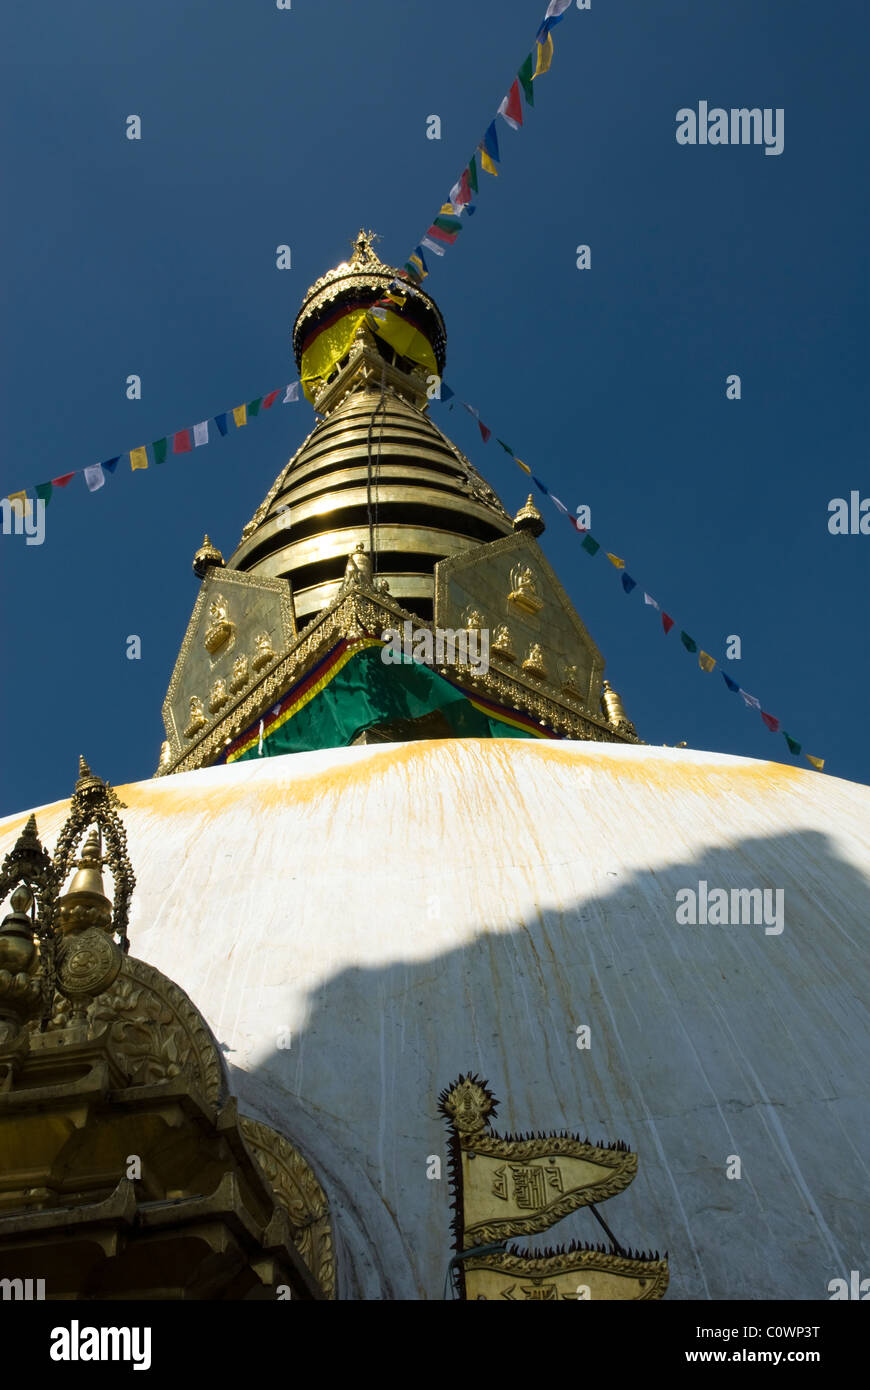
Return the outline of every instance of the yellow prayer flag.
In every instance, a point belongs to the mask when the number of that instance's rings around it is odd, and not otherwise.
[[[531,469],[523,462],[518,458],[515,457],[515,461],[520,468],[528,475],[531,476]]]
[[[479,149],[482,169],[486,172],[497,177],[497,170],[494,163],[482,145]]]
[[[20,503],[20,514],[23,519],[27,519],[30,514],[30,502],[25,489],[8,495],[8,500],[13,503]]]
[[[440,215],[456,215],[456,210],[452,202],[448,202],[443,204],[440,210]]]
[[[534,78],[548,71],[552,61],[554,49],[552,35],[548,32],[544,43],[538,43],[537,48],[537,65],[536,70],[533,75]]]
[[[618,569],[624,569],[625,565],[625,561],[619,557],[609,552],[606,552],[607,557],[612,564]]]
[[[146,446],[140,446],[130,451],[130,462],[132,470],[141,469],[146,469],[148,465]]]
[[[716,660],[702,650],[699,653],[699,667],[706,672],[711,672],[714,668],[716,664]]]
[[[245,403],[233,409],[233,417],[237,427],[245,426],[247,422],[247,408]]]
[[[815,769],[820,771],[823,770],[825,760],[806,753],[807,760]]]

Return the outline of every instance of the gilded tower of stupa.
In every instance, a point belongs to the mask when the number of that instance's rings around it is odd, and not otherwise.
[[[604,661],[537,544],[545,525],[531,497],[512,519],[493,490],[428,415],[446,363],[446,331],[435,300],[376,257],[371,234],[359,233],[351,257],[311,285],[293,326],[293,349],[303,390],[320,418],[257,508],[228,561],[206,536],[193,561],[202,586],[164,702],[166,732],[159,772],[176,772],[221,762],[363,742],[442,736],[570,738],[601,741],[637,741],[623,708],[602,686]],[[402,634],[403,656],[396,662],[384,659],[390,633]]]

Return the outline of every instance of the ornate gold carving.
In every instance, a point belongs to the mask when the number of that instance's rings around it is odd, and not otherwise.
[[[270,638],[266,633],[260,633],[255,636],[255,653],[252,664],[254,670],[259,671],[274,660],[275,655]]]
[[[209,709],[210,713],[215,713],[221,709],[226,705],[229,698],[227,688],[226,679],[222,677],[218,677],[213,684],[209,700]]]
[[[541,645],[536,643],[531,646],[522,666],[524,671],[545,681],[549,679],[544,653]]]
[[[335,1298],[335,1260],[332,1231],[327,1198],[309,1165],[288,1140],[260,1122],[241,1115],[238,1124],[246,1141],[288,1215],[294,1242],[312,1274],[330,1299]]]
[[[509,600],[524,611],[534,615],[544,607],[544,602],[540,595],[536,579],[532,570],[527,566],[520,565],[511,570],[511,581],[513,588],[509,595]]]
[[[210,623],[206,629],[204,636],[204,644],[208,652],[213,655],[218,651],[230,640],[235,630],[235,625],[229,618],[226,600],[222,594],[216,594],[209,607]]]
[[[519,509],[513,520],[513,530],[518,531],[526,531],[536,538],[541,535],[546,528],[542,515],[534,503],[533,495],[529,494],[526,502],[523,507]]]
[[[177,754],[169,771],[175,773],[207,766],[222,754],[233,723],[245,729],[275,704],[274,694],[291,688],[319,658],[343,637],[349,637],[354,630],[378,636],[384,627],[397,628],[407,619],[420,626],[420,617],[402,608],[392,597],[373,592],[338,596],[303,629],[294,645],[272,668],[267,679],[261,679],[186,751]],[[583,702],[527,673],[502,669],[492,660],[486,676],[478,678],[476,688],[506,708],[521,709],[546,726],[557,727],[569,738],[602,742],[638,742],[627,730],[616,730],[599,715],[592,715]],[[520,538],[507,536],[508,543]]]
[[[189,739],[194,737],[197,733],[207,725],[208,721],[203,706],[201,698],[193,694],[189,699],[189,708],[190,714],[189,721],[184,731],[184,737]],[[165,763],[161,757],[161,768],[165,767]]]
[[[161,744],[161,748],[159,762],[159,768],[162,770],[166,769],[171,763],[171,749],[169,740],[164,740]]]
[[[79,866],[87,872],[82,881],[84,890],[91,891],[98,897],[102,890],[100,867],[109,866],[114,882],[114,893],[111,922],[104,927],[120,936],[122,949],[126,952],[129,948],[127,933],[130,901],[135,882],[127,851],[126,833],[118,812],[122,804],[111,786],[91,772],[84,758],[79,758],[79,773],[68,815],[60,834],[54,856],[54,865],[57,883],[62,884],[70,873],[76,846],[80,838],[94,825],[99,832],[94,853],[93,841],[86,848]],[[76,883],[75,879],[68,895],[74,907],[83,904],[85,900],[72,897]],[[105,843],[105,855],[101,849],[101,841]]]
[[[574,1244],[556,1251],[527,1254],[514,1250],[472,1256],[463,1262],[467,1300],[504,1299],[510,1301],[609,1300],[632,1301],[660,1300],[665,1295],[669,1280],[668,1263],[654,1252],[625,1256],[612,1249]]]
[[[491,653],[496,656],[508,662],[516,662],[516,656],[509,627],[505,624],[501,624],[494,631],[491,641]]]
[[[348,557],[340,592],[342,596],[357,588],[373,588],[372,561],[365,549],[364,543],[359,542]]]
[[[54,991],[55,961],[55,928],[57,905],[57,876],[51,858],[39,840],[35,817],[31,814],[12,849],[7,853],[0,868],[0,903],[9,895],[12,911],[0,925],[0,935],[8,939],[5,951],[0,950],[0,1046],[11,1041],[25,1021],[41,1011],[44,1018],[48,1016]],[[28,937],[39,942],[39,958],[16,947],[15,937],[26,944]]]
[[[221,552],[211,542],[209,536],[205,534],[203,542],[194,555],[193,566],[194,573],[200,578],[204,577],[209,567],[213,566],[219,568],[224,566],[224,558]]]
[[[175,664],[163,705],[163,717],[171,752],[170,766],[160,764],[155,775],[163,775],[172,770],[184,751],[184,740],[193,741],[217,721],[208,718],[201,697],[185,694],[185,699],[197,701],[186,718],[178,708],[179,692],[210,679],[209,668],[220,662],[227,664],[225,680],[232,674],[228,659],[234,643],[225,643],[214,656],[204,655],[203,627],[208,621],[210,604],[217,591],[221,596],[234,590],[243,590],[237,597],[241,614],[234,608],[242,624],[246,608],[258,602],[257,595],[269,597],[280,618],[278,635],[283,651],[293,645],[296,633],[291,590],[286,580],[270,579],[223,568],[218,579],[216,572],[210,570],[203,582]],[[233,695],[217,716],[231,721],[242,691]],[[276,660],[269,638],[270,661]],[[259,626],[263,615],[249,620]],[[237,633],[245,629],[237,627]]]
[[[230,682],[230,691],[235,694],[244,688],[250,679],[249,664],[248,658],[246,654],[242,654],[236,658],[233,664],[231,681]]]
[[[207,1101],[217,1105],[226,1093],[226,1082],[217,1044],[202,1016],[182,989],[151,965],[129,955],[124,957],[120,972],[111,987],[91,1004],[87,1016],[91,1036],[106,1035],[114,1057],[131,1085],[152,1085],[183,1074]],[[62,1007],[55,1016],[60,1023],[63,1019]]]

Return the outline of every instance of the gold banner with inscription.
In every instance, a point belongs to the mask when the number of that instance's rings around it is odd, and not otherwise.
[[[591,1249],[580,1248],[544,1257],[530,1257],[508,1252],[475,1256],[463,1262],[467,1300],[550,1301],[633,1301],[662,1299],[667,1288],[669,1276],[666,1259],[628,1258]]]

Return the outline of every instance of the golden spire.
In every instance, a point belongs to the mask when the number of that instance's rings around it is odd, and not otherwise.
[[[88,833],[79,858],[76,862],[77,867],[68,891],[59,901],[61,928],[65,933],[84,924],[108,928],[112,917],[112,904],[105,894],[101,870],[103,863],[100,830],[94,826]]]
[[[206,533],[202,544],[195,553],[193,561],[193,569],[198,578],[204,578],[209,567],[213,566],[219,568],[225,566],[224,558],[219,549],[215,547]]]
[[[526,531],[535,537],[540,536],[546,528],[543,518],[536,506],[533,499],[533,495],[529,494],[526,502],[513,519],[513,529],[518,532]]]

